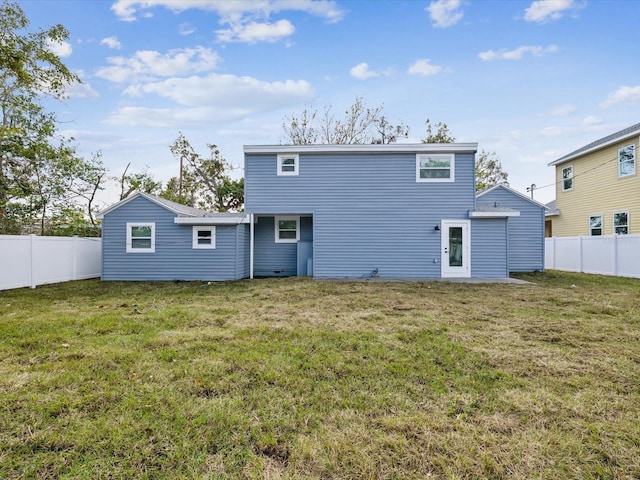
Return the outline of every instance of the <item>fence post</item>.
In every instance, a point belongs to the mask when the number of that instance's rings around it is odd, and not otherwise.
[[[36,238],[35,234],[30,234],[29,237],[30,246],[29,251],[29,267],[30,289],[36,289],[36,283],[34,271],[35,262],[34,261],[34,254]]]
[[[613,270],[612,274],[617,277],[618,271],[618,238],[619,236],[614,233],[613,236]]]
[[[78,240],[79,242],[78,236],[73,236],[72,251],[72,280],[77,280],[78,248]]]
[[[556,268],[556,237],[552,237],[552,249],[553,253],[552,262],[552,269],[555,270]]]
[[[578,261],[579,263],[578,268],[578,272],[582,273],[583,271],[583,237],[581,234],[578,238]]]

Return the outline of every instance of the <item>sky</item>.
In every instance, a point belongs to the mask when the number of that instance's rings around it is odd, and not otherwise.
[[[233,177],[243,176],[243,145],[284,143],[283,122],[305,109],[323,111],[328,105],[339,114],[361,96],[369,107],[381,106],[387,119],[410,126],[410,135],[401,142],[418,142],[426,136],[425,120],[446,123],[458,142],[477,142],[479,151],[495,152],[509,176],[509,186],[523,193],[535,183],[534,198],[544,204],[555,198],[554,169],[546,164],[594,140],[640,122],[639,0],[436,0],[432,1],[244,0],[20,0],[33,30],[61,23],[71,32],[67,42],[50,47],[83,82],[69,87],[65,102],[46,101],[47,108],[58,115],[60,133],[74,138],[80,154],[89,157],[99,151],[112,177],[120,176],[129,163],[131,172],[147,171],[163,182],[178,174],[178,163],[167,148],[182,132],[197,151],[206,156],[208,144],[215,144],[234,168]],[[113,181],[100,198],[106,205],[117,201],[117,187]]]

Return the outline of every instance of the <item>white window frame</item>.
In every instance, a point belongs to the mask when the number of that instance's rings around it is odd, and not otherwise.
[[[612,218],[613,230],[613,234],[621,235],[625,235],[630,233],[629,223],[630,225],[629,211],[618,211],[613,213]],[[616,215],[620,215],[618,214],[626,214],[627,223],[623,225],[616,225]],[[615,230],[618,228],[626,228],[626,232],[622,233],[619,233]]]
[[[635,175],[636,171],[636,161],[635,148],[635,144],[631,144],[625,146],[618,149],[618,177],[621,178],[626,177],[631,175]],[[630,148],[632,151],[632,160],[625,162],[628,163],[632,163],[633,167],[632,171],[628,173],[622,173],[621,164],[622,164],[621,159],[621,152],[624,150]]]
[[[440,182],[438,183],[447,182],[455,182],[455,154],[416,154],[416,182]],[[420,174],[422,170],[434,170],[438,167],[431,167],[421,168],[421,161],[429,158],[445,159],[449,160],[449,177],[445,178],[422,178]],[[439,168],[444,169],[445,167]]]
[[[192,235],[192,249],[216,249],[216,226],[193,226]],[[203,244],[199,242],[200,238],[198,233],[202,231],[208,231],[210,234],[211,243],[207,244]]]
[[[128,222],[126,225],[126,253],[155,253],[155,222]],[[133,247],[133,242],[134,238],[140,239],[141,238],[148,238],[146,237],[132,237],[132,227],[151,227],[150,247],[146,248],[137,248]]]
[[[599,213],[600,214],[594,214],[589,216],[588,222],[588,226],[589,236],[600,236],[604,235],[604,218],[603,214]],[[600,226],[599,228],[601,232],[600,234],[594,234],[593,232],[594,228],[592,227],[591,220],[597,217],[601,218],[600,219]]]
[[[277,154],[277,176],[297,176],[299,171],[299,154]],[[289,171],[284,171],[283,169],[285,160],[289,160],[294,159],[293,170]],[[285,166],[290,166],[289,164]]]
[[[574,172],[574,166],[572,165],[566,165],[568,166],[562,168],[561,173],[561,179],[562,191],[564,192],[573,190],[575,173]],[[569,169],[570,169],[571,173],[569,177],[565,179],[564,172]],[[565,181],[568,181],[566,180],[571,180],[571,185],[569,188],[565,188]]]
[[[294,216],[288,215],[286,216],[276,216],[274,219],[274,223],[275,243],[298,243],[300,236],[300,216]],[[279,222],[282,221],[296,221],[296,234],[295,239],[291,238],[280,238],[280,233]]]

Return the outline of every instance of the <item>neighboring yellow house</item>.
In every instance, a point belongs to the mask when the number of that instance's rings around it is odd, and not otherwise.
[[[556,170],[556,203],[546,216],[546,232],[554,236],[603,235],[640,233],[640,173],[638,169],[636,153],[639,147],[640,122],[618,132],[595,141],[550,163]]]

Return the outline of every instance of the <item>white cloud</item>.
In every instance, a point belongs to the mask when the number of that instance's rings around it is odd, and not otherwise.
[[[600,103],[600,107],[607,108],[617,104],[640,104],[640,85],[633,87],[627,86],[623,86],[619,87],[616,91],[609,94],[606,101]]]
[[[585,117],[582,122],[582,123],[585,127],[589,127],[597,125],[601,123],[602,123],[602,119],[592,115]]]
[[[193,34],[196,30],[187,22],[179,24],[179,34],[185,36]]]
[[[65,91],[66,96],[70,98],[82,98],[95,99],[101,96],[92,88],[90,84],[86,83],[78,83],[76,82],[67,87]]]
[[[334,0],[263,0],[259,1],[245,0],[228,1],[224,0],[116,0],[112,5],[111,10],[123,21],[135,21],[138,17],[149,13],[149,9],[157,7],[163,7],[177,13],[190,9],[196,9],[216,12],[220,18],[219,23],[230,27],[216,31],[220,42],[238,42],[255,43],[261,41],[274,42],[291,35],[296,30],[289,20],[281,19],[274,23],[269,21],[270,16],[275,13],[287,11],[302,12],[319,17],[330,23],[340,22],[346,13]]]
[[[442,71],[442,67],[435,65],[431,64],[429,59],[419,59],[415,62],[408,68],[407,73],[415,75],[429,76],[437,74]]]
[[[241,77],[233,75],[211,74],[205,77],[193,76],[186,78],[171,78],[163,81],[131,86],[124,92],[133,97],[140,97],[146,95],[155,95],[176,103],[179,107],[161,108],[151,108],[132,106],[122,108],[110,116],[107,122],[111,124],[124,125],[144,125],[161,127],[178,127],[185,125],[221,124],[241,119],[252,114],[280,109],[312,101],[314,94],[314,89],[308,82],[289,80],[281,82],[266,82],[250,77]]]
[[[524,17],[526,21],[539,23],[543,23],[560,19],[567,10],[572,10],[578,8],[573,0],[536,0],[526,9]]]
[[[54,41],[50,39],[47,42],[47,48],[53,53],[59,57],[64,58],[69,57],[72,53],[72,45],[65,41]]]
[[[437,28],[446,28],[454,25],[463,18],[463,13],[460,9],[461,5],[461,0],[437,0],[431,2],[429,6],[424,10],[428,11],[433,22],[433,26]]]
[[[506,60],[519,60],[527,53],[537,57],[541,57],[548,53],[553,53],[559,50],[556,45],[551,45],[547,47],[537,46],[524,46],[521,46],[513,50],[502,49],[497,51],[491,50],[482,52],[477,56],[483,61]]]
[[[117,50],[121,49],[121,44],[119,40],[114,35],[110,37],[103,38],[100,42],[100,45],[104,45],[111,49],[115,49]]]
[[[170,77],[210,71],[216,68],[219,58],[217,53],[208,48],[200,46],[194,48],[174,49],[162,54],[156,51],[138,51],[128,58],[122,57],[109,57],[107,60],[110,66],[101,68],[96,72],[96,76],[118,83],[151,80],[161,77]]]
[[[554,107],[551,111],[549,115],[556,117],[563,117],[569,115],[573,113],[577,110],[577,106],[573,104],[565,104]]]
[[[292,35],[295,30],[294,26],[287,20],[280,20],[275,23],[266,23],[250,22],[245,24],[241,23],[233,23],[229,29],[224,29],[216,31],[218,41],[226,43],[231,42],[236,42],[253,44],[260,42],[276,42],[281,39]]]
[[[363,62],[355,66],[350,69],[350,75],[358,79],[364,80],[375,77],[382,76],[389,76],[394,73],[394,69],[390,68],[380,71],[370,70],[368,63]]]

